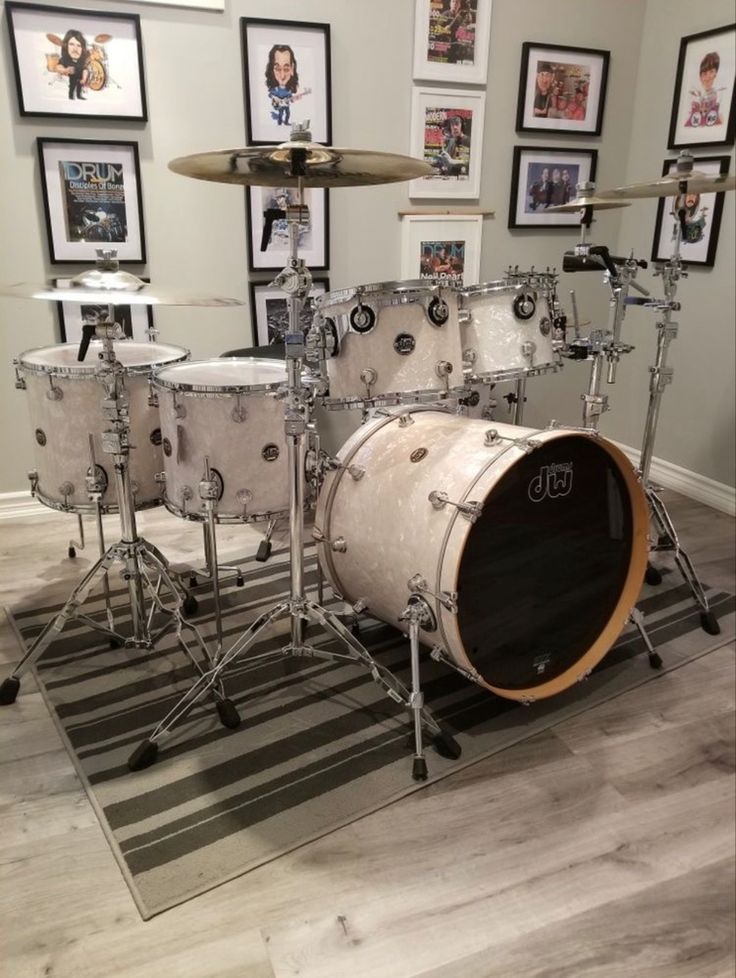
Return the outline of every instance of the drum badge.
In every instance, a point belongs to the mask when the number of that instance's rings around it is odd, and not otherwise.
[[[400,355],[405,356],[410,354],[414,351],[416,344],[415,338],[412,334],[406,333],[399,333],[396,337],[393,344],[395,351]]]
[[[558,463],[542,466],[538,475],[531,479],[528,488],[528,495],[531,501],[537,503],[541,502],[546,498],[558,498],[566,496],[571,492],[573,483],[573,462],[567,463]]]

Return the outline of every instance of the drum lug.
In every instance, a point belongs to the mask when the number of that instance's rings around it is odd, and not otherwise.
[[[158,395],[154,387],[152,378],[149,378],[148,385],[149,389],[148,400],[148,405],[155,408],[159,406],[159,400]]]
[[[401,428],[409,427],[415,423],[415,421],[411,413],[406,413],[399,416],[398,425]]]
[[[68,507],[68,498],[74,494],[75,488],[72,483],[67,481],[63,483],[58,487],[58,494],[64,497],[64,503],[65,507]]]
[[[19,362],[17,359],[13,359],[13,364],[15,372],[15,388],[21,390],[25,390],[27,386],[25,379],[22,375],[19,368]]]
[[[247,505],[253,500],[253,493],[248,489],[240,489],[236,494],[236,499],[241,503],[242,507],[243,516],[247,517]]]
[[[371,388],[376,382],[378,378],[378,373],[373,367],[368,367],[361,371],[360,375],[360,379],[366,386],[366,394],[369,399],[372,395]]]
[[[428,498],[433,507],[437,510],[443,509],[447,505],[454,506],[467,519],[472,523],[475,523],[482,513],[483,508],[482,504],[476,501],[470,501],[463,503],[451,501],[446,492],[434,490],[429,493]]]
[[[451,659],[447,655],[444,649],[440,646],[434,646],[430,652],[430,656],[433,660],[441,663],[451,668],[467,679],[479,685],[485,685],[481,676],[474,668],[467,669],[458,665]]]
[[[458,310],[458,321],[459,325],[469,325],[472,321],[472,315],[469,309],[462,308]]]
[[[58,401],[63,398],[63,391],[59,388],[54,386],[54,374],[49,374],[50,389],[46,392],[46,396],[49,400]]]
[[[427,581],[419,574],[415,574],[407,583],[407,587],[412,594],[427,594],[434,598],[453,615],[458,613],[457,599],[458,595],[456,591],[435,593],[430,590]]]
[[[193,493],[192,489],[188,486],[184,486],[181,491],[182,509],[182,514],[186,517],[188,510],[188,503],[193,497]]]
[[[31,484],[30,489],[31,495],[35,497],[38,486],[39,480],[39,476],[37,470],[32,470],[27,473],[27,476]]]
[[[476,350],[472,348],[464,349],[462,355],[464,365],[465,364],[472,366],[476,362],[477,358],[477,354]]]
[[[359,481],[365,476],[365,469],[361,466],[354,464],[347,466],[342,463],[339,459],[329,456],[325,453],[321,453],[320,464],[323,469],[330,471],[342,470],[347,471],[354,481]]]
[[[235,423],[243,423],[247,417],[247,412],[245,407],[241,405],[241,396],[238,392],[236,396],[236,404],[231,413],[231,420]]]
[[[435,370],[438,377],[445,380],[446,389],[449,389],[449,377],[453,371],[453,365],[449,361],[441,360],[436,363]]]
[[[511,439],[501,436],[496,429],[488,429],[485,434],[485,445],[490,447],[496,445],[502,441],[507,442],[528,454],[541,446],[541,442],[533,438],[529,438]]]
[[[333,540],[328,539],[322,531],[315,526],[312,531],[312,536],[315,541],[330,547],[333,552],[344,553],[347,551],[347,543],[343,537],[338,537]]]
[[[528,707],[532,705],[532,704],[536,702],[536,698],[532,696],[524,696],[519,699],[519,702],[524,706]]]

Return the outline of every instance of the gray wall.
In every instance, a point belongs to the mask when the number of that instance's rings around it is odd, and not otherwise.
[[[240,189],[188,180],[166,170],[167,160],[186,153],[245,144],[239,18],[245,15],[330,22],[332,30],[334,143],[395,152],[408,152],[414,0],[301,0],[229,0],[225,14],[115,2],[113,9],[141,14],[149,105],[149,124],[71,124],[66,120],[19,119],[8,56],[0,76],[0,156],[5,192],[0,198],[0,279],[7,282],[38,280],[79,267],[48,265],[34,141],[37,136],[137,139],[140,145],[149,264],[144,270],[156,284],[248,297],[244,195]],[[598,184],[608,186],[656,175],[664,157],[671,85],[680,35],[728,20],[722,0],[710,4],[703,24],[685,3],[593,0],[560,0],[550,5],[531,0],[494,0],[480,205],[497,213],[484,222],[481,279],[498,278],[508,264],[542,267],[560,265],[562,252],[576,243],[576,231],[510,231],[506,228],[512,149],[515,144],[596,146],[599,151]],[[525,40],[599,47],[612,51],[603,138],[517,137],[514,126],[521,44]],[[400,277],[399,211],[409,204],[406,185],[333,191],[331,198],[331,284],[334,288]],[[13,390],[10,359],[23,349],[56,341],[55,310],[38,303],[0,299],[0,410],[6,422],[0,428],[0,492],[26,488],[25,472],[32,466],[31,439],[23,393]],[[230,310],[162,309],[155,312],[162,339],[190,347],[194,356],[210,356],[250,341],[248,306]],[[714,457],[725,454],[726,425],[716,408],[705,427],[679,403],[680,414],[690,416],[694,434],[685,453],[683,440],[669,436],[664,418],[657,454],[724,481],[734,481]],[[588,382],[585,366],[572,364],[560,376],[539,379],[530,390],[529,420],[544,423],[552,416],[576,423],[580,415],[579,395]],[[647,201],[635,210],[607,212],[595,227],[594,238],[601,242],[622,242],[646,254],[650,245],[653,206]],[[645,358],[628,362],[627,404],[610,430],[619,440],[636,445],[642,418],[638,405],[648,377]],[[593,274],[563,283],[563,293],[575,286],[583,317],[605,322],[608,296]],[[726,237],[733,226],[733,200],[727,202],[717,268],[705,276],[704,292],[728,278]],[[704,369],[717,365],[727,374],[728,339],[709,321],[710,353],[700,358]],[[662,120],[658,132],[650,132],[641,96],[655,105],[654,114]],[[655,84],[650,78],[652,58],[662,66]],[[3,26],[3,54],[8,54],[7,27]],[[705,372],[699,384],[712,386]],[[677,353],[685,357],[686,339]],[[644,320],[649,339],[654,329]]]

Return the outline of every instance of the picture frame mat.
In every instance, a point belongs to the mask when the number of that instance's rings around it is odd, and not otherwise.
[[[426,113],[428,109],[472,110],[472,120],[469,169],[467,181],[461,181],[452,178],[430,177],[412,180],[409,184],[409,196],[414,198],[437,199],[443,198],[474,199],[479,196],[480,190],[485,108],[485,92],[466,89],[441,89],[415,86],[412,93],[411,130],[411,155],[422,160],[425,154],[425,139]]]
[[[492,10],[492,0],[478,0],[476,10],[474,58],[472,65],[438,63],[429,61],[427,57],[427,48],[429,36],[431,0],[415,0],[415,25],[413,75],[414,81],[428,81],[455,82],[461,84],[485,84],[487,76]]]
[[[421,278],[420,270],[422,242],[457,241],[465,241],[463,278],[463,285],[477,284],[480,277],[480,265],[483,215],[450,215],[446,217],[433,215],[403,215],[402,220],[401,251],[401,279],[406,280],[416,280]]]
[[[522,51],[522,63],[516,131],[549,131],[570,134],[599,135],[602,128],[602,118],[604,110],[610,52],[602,50],[525,42]],[[536,87],[537,65],[541,60],[555,64],[590,65],[590,72],[587,105],[596,107],[590,119],[580,120],[535,117],[533,112]]]

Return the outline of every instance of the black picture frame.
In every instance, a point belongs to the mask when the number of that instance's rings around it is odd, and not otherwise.
[[[264,212],[272,207],[278,208],[283,199],[280,195],[288,195],[288,202],[296,203],[296,188],[286,187],[251,186],[245,188],[247,220],[247,248],[249,273],[280,270],[286,265],[289,255],[285,220],[277,220],[272,227],[271,243],[266,251],[259,250],[264,224]],[[305,188],[304,193],[304,202],[309,209],[311,226],[313,230],[313,241],[299,240],[300,256],[312,271],[324,271],[329,268],[330,246],[329,219],[329,190],[325,188]]]
[[[557,213],[545,214],[546,207],[565,202],[574,197],[576,184],[595,180],[598,154],[597,149],[582,148],[572,145],[552,147],[542,147],[534,145],[516,145],[513,150],[512,174],[508,224],[509,229],[531,228],[540,229],[567,229],[578,224],[580,219],[577,213]],[[560,176],[564,178],[564,170],[568,171],[569,179],[565,192],[545,191],[544,196],[539,195],[539,202],[533,206],[531,189],[535,182],[540,182],[545,168],[554,183],[554,169],[560,170]],[[524,204],[520,207],[520,191],[523,187]]]
[[[22,117],[73,117],[81,120],[146,122],[148,118],[140,18],[137,14],[84,10],[39,4],[19,3],[10,0],[5,4],[19,112]],[[67,53],[70,44],[75,44],[85,62],[78,68],[80,57],[73,61]]]
[[[122,325],[127,337],[144,342],[146,330],[154,329],[153,308],[150,304],[117,305],[115,307],[115,321]],[[81,326],[84,318],[83,307],[87,305],[99,306],[101,303],[89,303],[65,301],[56,302],[60,341],[64,343],[69,342],[78,344],[81,339]],[[70,278],[56,278],[53,283],[55,288],[69,286]],[[149,278],[142,278],[143,282],[148,282]]]
[[[146,250],[138,144],[134,141],[73,139],[37,137],[37,145],[50,263],[55,264],[94,264],[97,248],[104,247],[115,249],[120,263],[146,263]],[[90,201],[90,194],[94,194],[98,200]]]
[[[272,342],[272,330],[267,317],[264,322],[262,315],[263,311],[260,307],[259,294],[274,293],[267,298],[275,298],[282,299],[287,303],[287,297],[282,291],[271,285],[270,279],[262,281],[253,281],[249,282],[251,323],[253,335],[253,346],[268,345]],[[312,280],[312,291],[319,293],[326,293],[330,291],[329,276],[314,276]],[[311,324],[313,311],[305,307],[302,311],[302,326],[308,328]],[[266,309],[265,313],[268,318],[268,309]]]
[[[680,257],[689,266],[713,267],[715,263],[725,192],[691,195],[698,200],[686,208],[685,224],[687,236],[681,240]],[[664,248],[665,240],[668,244],[674,241],[674,228],[677,218],[670,212],[679,201],[679,197],[659,197],[651,254],[652,261],[666,261],[673,252]],[[694,169],[705,172],[727,174],[730,166],[730,155],[695,158]],[[676,165],[678,158],[668,158],[663,163],[662,176],[668,175]]]
[[[277,144],[288,140],[291,124],[309,119],[313,143],[332,144],[331,55],[330,24],[322,23],[243,17],[240,19],[244,82],[247,141],[249,145],[264,145]],[[268,72],[271,66],[271,57],[276,58],[274,49],[289,48],[288,64],[295,67],[286,84],[268,88]],[[271,81],[278,81],[272,74]]]
[[[516,132],[552,132],[556,134],[595,136],[601,135],[611,52],[606,50],[535,42],[523,42],[522,49],[516,123]],[[540,64],[548,64],[551,70],[550,89],[546,96],[545,111],[554,115],[537,116],[537,69]]]
[[[695,149],[729,146],[734,143],[736,124],[736,69],[731,52],[736,42],[736,23],[682,37],[680,43],[668,137],[668,149],[686,148]],[[711,94],[702,90],[686,89],[687,85],[696,84],[695,73],[697,67],[697,80],[702,84],[703,76],[700,70],[706,58],[714,54],[721,59],[713,43],[719,36],[731,34],[732,38],[730,45],[718,45],[730,51],[728,63],[721,62],[711,83]],[[727,94],[721,98],[717,97],[719,89],[713,85],[722,67],[729,74],[722,79]],[[713,110],[720,118],[720,122],[710,122]]]

